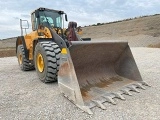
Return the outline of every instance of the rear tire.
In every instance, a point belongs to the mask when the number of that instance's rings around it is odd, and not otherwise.
[[[37,43],[35,50],[34,57],[35,67],[39,78],[43,83],[44,81],[44,83],[57,81],[57,75],[59,68],[60,52],[61,51],[59,47],[56,43],[52,42],[39,42],[41,43]]]
[[[17,56],[19,65],[21,69],[21,70],[26,71],[34,70],[35,69],[33,64],[25,57],[25,53],[23,45],[19,45],[17,49]]]

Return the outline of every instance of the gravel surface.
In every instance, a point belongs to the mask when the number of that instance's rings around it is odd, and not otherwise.
[[[22,72],[19,68],[16,57],[12,57],[0,58],[0,119],[3,120],[37,120],[41,119],[42,120],[86,120],[120,120],[140,120],[144,119],[149,120],[160,120],[160,49],[156,48],[132,48],[132,51],[140,71],[144,81],[153,86],[149,87],[145,90],[141,90],[140,89],[141,93],[136,93],[132,92],[134,96],[125,96],[127,101],[123,101],[116,99],[117,105],[113,105],[106,102],[104,105],[107,106],[107,110],[102,110],[97,107],[93,108],[92,110],[94,114],[93,115],[89,115],[83,112],[64,97],[62,95],[59,90],[57,83],[47,84],[40,82],[37,76],[35,71],[26,72]]]

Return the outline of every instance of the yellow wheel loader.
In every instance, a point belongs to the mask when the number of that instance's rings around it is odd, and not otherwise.
[[[16,51],[20,68],[24,71],[36,69],[39,79],[44,82],[52,82],[58,80],[58,84],[61,91],[64,95],[66,97],[82,110],[90,114],[92,114],[91,108],[97,106],[103,109],[106,109],[105,105],[102,104],[105,102],[109,102],[113,104],[116,104],[114,100],[116,98],[123,100],[125,100],[123,94],[132,95],[131,91],[139,93],[139,89],[145,89],[144,85],[145,86],[149,86],[147,83],[143,82],[139,71],[127,42],[115,41],[85,41],[91,39],[87,38],[80,38],[78,34],[77,27],[77,23],[73,22],[69,22],[68,26],[67,31],[63,28],[64,22],[63,15],[67,22],[67,15],[63,11],[55,10],[44,8],[39,8],[31,13],[32,28],[32,32],[23,36],[23,31],[29,27],[23,27],[24,22],[29,23],[24,20],[20,20],[21,25],[21,29],[22,35],[17,38],[16,47]]]

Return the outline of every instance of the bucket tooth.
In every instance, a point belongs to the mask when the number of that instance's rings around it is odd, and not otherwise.
[[[92,100],[97,106],[104,110],[107,108],[100,102],[101,101],[96,100]]]
[[[143,81],[140,82],[143,84],[143,85],[151,87],[152,86],[147,83]]]
[[[132,85],[133,86],[128,86],[128,88],[129,88],[133,91],[139,93],[141,92],[135,88],[137,87],[135,87]]]
[[[127,100],[119,93],[113,93],[116,97],[122,100]]]
[[[89,114],[93,114],[93,113],[89,107],[85,106],[81,106],[77,104],[75,105],[80,108],[82,110],[88,113]]]
[[[101,96],[105,98],[107,102],[112,103],[114,105],[118,104],[111,98],[113,97],[105,96]]]
[[[137,83],[133,85],[138,86],[136,87],[140,88],[144,90],[147,88],[143,87],[143,85],[139,83]]]
[[[133,95],[129,92],[129,90],[124,89],[120,91],[124,92],[124,94],[131,96]]]

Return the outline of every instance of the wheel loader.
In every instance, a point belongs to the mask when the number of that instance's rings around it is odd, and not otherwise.
[[[123,100],[125,100],[123,94],[131,96],[133,91],[139,93],[139,89],[145,89],[145,86],[150,86],[145,82],[143,81],[129,46],[127,41],[116,41],[112,40],[108,41],[86,41],[87,39],[80,37],[77,30],[77,22],[69,22],[67,30],[64,29],[64,22],[67,21],[67,14],[63,11],[44,8],[38,8],[31,13],[32,31],[31,33],[23,35],[23,31],[29,27],[23,27],[23,23],[28,21],[24,20],[20,20],[21,28],[21,36],[18,37],[16,43],[16,51],[19,65],[22,71],[27,71],[35,69],[40,80],[45,83],[57,81],[61,92],[66,97],[78,107],[89,114],[93,114],[91,108],[96,106],[102,109],[106,109],[106,106],[102,103],[107,102],[114,104],[117,103],[113,100],[116,98]]]

